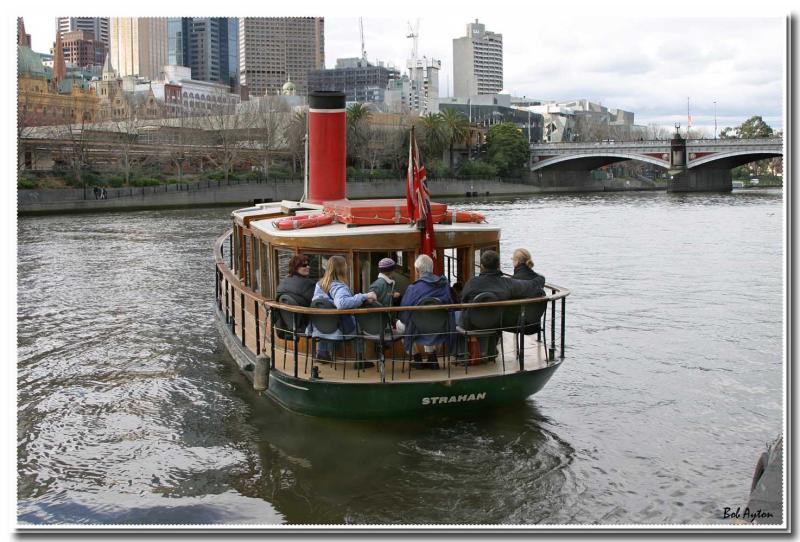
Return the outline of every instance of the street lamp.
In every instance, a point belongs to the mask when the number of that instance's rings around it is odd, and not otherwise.
[[[714,106],[714,112],[715,136],[714,138],[716,141],[717,137],[717,124],[716,105],[716,101],[713,102]]]

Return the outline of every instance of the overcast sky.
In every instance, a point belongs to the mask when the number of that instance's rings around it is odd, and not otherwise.
[[[688,96],[694,125],[713,133],[715,100],[719,129],[740,123],[751,115],[761,115],[774,128],[782,128],[784,83],[785,21],[780,10],[771,9],[770,17],[626,18],[609,11],[600,16],[575,9],[563,13],[554,7],[522,13],[514,7],[487,12],[485,2],[481,8],[437,9],[438,13],[417,9],[412,16],[384,16],[386,11],[398,11],[402,3],[388,2],[365,9],[363,17],[366,50],[370,60],[383,60],[405,70],[406,59],[410,57],[409,21],[414,24],[419,13],[419,54],[441,60],[440,93],[445,96],[452,87],[452,40],[465,34],[466,24],[478,17],[488,30],[503,33],[505,91],[517,96],[564,100],[583,98],[634,112],[637,125],[653,123],[670,126],[677,121],[686,126]],[[360,56],[359,14],[352,6],[344,11],[349,16],[333,15],[328,6],[315,11],[301,13],[325,15],[325,43],[326,67],[333,67],[337,58]],[[55,37],[55,16],[60,14],[57,6],[48,14],[41,8],[34,15],[22,12],[36,51],[48,51]],[[265,11],[257,15],[282,14]],[[154,10],[142,14],[159,14]]]

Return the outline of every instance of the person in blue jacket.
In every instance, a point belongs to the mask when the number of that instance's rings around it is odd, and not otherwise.
[[[346,258],[336,255],[328,259],[324,276],[317,282],[312,299],[325,298],[333,302],[337,309],[351,309],[361,307],[363,304],[376,301],[377,297],[374,292],[352,294],[349,285],[349,275]],[[317,357],[322,360],[330,360],[331,356],[327,339],[331,341],[341,341],[347,336],[352,336],[356,329],[355,318],[351,315],[343,315],[340,319],[340,325],[336,332],[329,334],[323,333],[312,325],[312,337],[323,339],[319,343]],[[361,352],[361,342],[356,340],[356,351]]]
[[[412,306],[416,305],[425,298],[435,298],[442,304],[449,304],[454,303],[451,293],[450,286],[446,277],[437,275],[433,271],[433,261],[429,256],[422,254],[415,261],[415,268],[418,279],[408,287],[402,298],[400,305],[405,306]],[[421,344],[428,355],[426,362],[422,362],[422,356],[414,353],[414,361],[411,367],[420,368],[439,369],[435,346],[441,344],[447,344],[450,352],[454,352],[456,344],[453,333],[446,335],[417,335],[411,321],[411,312],[405,311],[400,314],[400,319],[405,326],[406,332],[404,339],[405,350],[411,352],[414,343]],[[449,311],[449,329],[454,332],[456,327],[454,313]]]

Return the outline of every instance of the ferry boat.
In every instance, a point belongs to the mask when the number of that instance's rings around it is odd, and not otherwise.
[[[347,259],[352,292],[365,292],[378,273],[378,261],[389,256],[397,263],[396,282],[401,291],[416,279],[414,261],[421,252],[421,233],[411,220],[406,199],[349,200],[346,196],[345,127],[345,94],[337,92],[312,92],[309,97],[307,158],[307,176],[303,200],[263,203],[231,212],[232,227],[216,241],[215,321],[228,351],[256,391],[294,412],[323,417],[366,418],[415,415],[427,412],[462,410],[524,400],[541,389],[563,363],[565,351],[565,317],[567,289],[550,283],[544,285],[547,295],[538,298],[451,304],[424,304],[408,307],[365,306],[347,310],[300,306],[275,297],[279,282],[287,276],[288,261],[296,254],[306,255],[311,265],[310,279],[319,280],[329,257],[339,255]],[[464,284],[479,271],[480,254],[489,249],[499,252],[500,228],[475,213],[455,211],[440,203],[430,203],[437,259],[450,284]],[[475,346],[479,336],[497,340],[497,348],[479,354],[474,347],[460,352],[438,351],[438,368],[421,370],[403,346],[403,337],[390,323],[401,310],[431,327],[430,333],[460,335],[461,344]],[[336,321],[343,315],[353,315],[358,323],[354,332],[334,350],[333,361],[320,359],[304,322]],[[450,311],[470,311],[474,325],[468,330],[448,326]],[[355,341],[361,341],[363,348],[354,348]]]

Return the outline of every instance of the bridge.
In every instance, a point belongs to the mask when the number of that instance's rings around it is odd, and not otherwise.
[[[619,161],[634,160],[655,165],[668,171],[671,177],[668,190],[677,192],[698,191],[728,191],[732,190],[731,169],[747,163],[773,157],[783,156],[783,138],[733,139],[698,139],[686,140],[676,134],[671,140],[644,141],[616,141],[565,143],[536,143],[531,145],[530,171],[535,182],[544,187],[568,190],[602,190],[602,183],[591,178],[590,171]]]

